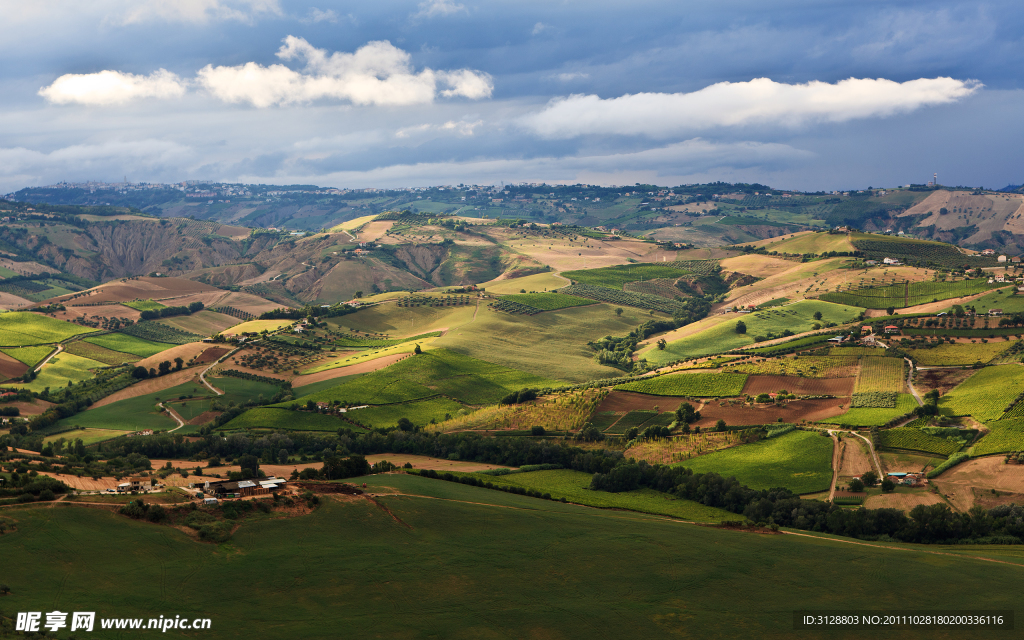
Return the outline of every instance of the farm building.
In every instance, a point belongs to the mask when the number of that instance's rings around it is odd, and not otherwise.
[[[885,334],[898,334],[900,331],[899,327],[895,325],[888,325],[884,327]]]
[[[1004,313],[1002,309],[993,308],[988,311],[988,315],[991,316],[1000,316]]]
[[[149,488],[152,484],[150,478],[146,477],[131,477],[128,482],[118,484],[117,489],[118,492],[122,492],[143,491]]]
[[[285,479],[273,477],[268,478],[237,481],[199,481],[189,484],[190,488],[221,496],[227,495],[244,497],[258,495],[265,495],[285,485]]]
[[[861,333],[864,334],[868,334],[872,332],[872,328],[869,326],[863,326],[861,329]]]

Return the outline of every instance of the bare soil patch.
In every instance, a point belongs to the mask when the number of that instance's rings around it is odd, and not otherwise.
[[[77,297],[74,301],[80,304],[84,302],[122,302],[137,299],[156,299],[205,292],[224,292],[215,287],[194,281],[176,278],[150,277],[140,277],[107,283],[86,291],[88,295]],[[69,294],[52,299],[57,300],[67,299],[76,294]]]
[[[376,371],[411,355],[407,353],[394,354],[357,364],[300,376],[294,379],[292,385],[296,388],[317,382],[352,375]]]
[[[207,343],[197,342],[174,346],[166,350],[138,362],[136,366],[143,366],[147,368],[157,368],[164,360],[173,362],[175,358],[181,357],[186,363],[210,347]]]
[[[11,357],[6,354],[0,353],[0,380],[5,380],[23,375],[30,367]]]
[[[97,481],[88,476],[77,477],[79,476],[40,471],[40,475],[46,475],[63,482],[74,489],[92,491],[104,491],[107,489],[115,489],[120,482],[112,477],[100,477]]]
[[[173,372],[161,377],[144,380],[110,395],[94,403],[88,410],[108,405],[123,399],[132,398],[171,388],[188,381],[197,375],[196,371],[186,369],[181,371]]]
[[[696,424],[703,428],[712,426],[721,418],[729,426],[766,424],[781,421],[787,423],[799,423],[803,421],[821,421],[844,413],[847,410],[839,405],[849,406],[849,398],[830,399],[798,400],[788,402],[786,405],[764,404],[756,404],[752,406],[747,404],[730,404],[726,402],[724,407],[719,405],[719,401],[712,401],[700,407],[702,418]]]
[[[918,370],[914,384],[918,391],[923,395],[934,389],[938,389],[940,394],[944,395],[976,372],[976,370],[955,368],[949,369],[930,369]]]
[[[874,469],[867,450],[867,444],[859,438],[855,437],[845,437],[842,441],[842,449],[839,476],[849,478],[861,475]]]
[[[33,302],[24,298],[5,292],[0,292],[0,308],[11,310],[33,305]]]
[[[660,411],[673,411],[680,406],[684,399],[680,397],[666,396],[656,396],[623,391],[616,391],[612,390],[597,408],[597,412],[611,411],[616,412],[624,412],[634,410],[652,410],[657,406]]]
[[[915,507],[919,505],[930,505],[943,503],[943,500],[938,496],[929,492],[923,491],[910,493],[897,493],[883,494],[872,496],[865,500],[864,506],[869,509],[886,508],[895,508],[908,512]]]
[[[224,412],[218,411],[207,411],[186,422],[186,424],[193,425],[200,425],[213,420]]]
[[[850,396],[853,392],[856,377],[820,379],[822,378],[805,378],[793,376],[763,375],[750,375],[744,387],[743,394],[756,395],[763,393],[773,393],[784,389],[792,394],[801,395],[832,395],[840,397]]]
[[[999,491],[1018,493],[1024,493],[1024,466],[1018,465],[1008,465],[1003,463],[1003,456],[992,456],[967,461],[954,467],[940,476],[933,482],[943,485],[952,483],[966,485],[987,490],[995,489]]]
[[[30,402],[19,401],[4,403],[0,406],[7,407],[17,407],[20,411],[20,416],[36,415],[40,415],[55,404],[39,399],[35,399]]]
[[[201,352],[193,361],[193,364],[197,365],[208,364],[214,362],[231,350],[224,347],[210,347]]]

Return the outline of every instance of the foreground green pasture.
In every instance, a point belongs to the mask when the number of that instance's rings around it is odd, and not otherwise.
[[[0,314],[0,346],[18,346],[35,345],[58,342],[73,336],[95,331],[95,329],[84,327],[31,312],[9,312]]]
[[[29,366],[33,367],[37,364],[53,351],[55,347],[48,345],[43,346],[30,346],[2,349],[4,353]]]
[[[785,487],[798,494],[811,493],[828,489],[831,483],[832,473],[831,466],[833,443],[831,438],[823,437],[820,432],[808,431],[794,431],[784,435],[750,444],[730,448],[694,458],[676,465],[689,468],[700,473],[715,472],[725,477],[734,476],[743,484],[755,489],[768,489],[778,487]]]
[[[652,349],[642,354],[650,361],[657,364],[723,352],[753,344],[756,336],[766,336],[770,333],[780,335],[787,330],[796,333],[811,331],[816,323],[832,322],[840,324],[854,320],[861,312],[861,308],[814,300],[805,300],[780,307],[773,307],[720,322],[702,332],[668,343],[664,350]],[[741,320],[746,327],[746,333],[736,333],[736,325]],[[820,321],[814,318],[815,313],[822,313]]]
[[[793,639],[793,610],[874,610],[887,608],[879,593],[879,582],[904,585],[916,609],[1016,609],[1022,567],[921,551],[852,544],[827,537],[749,534],[683,524],[637,513],[598,510],[409,476],[373,476],[352,480],[428,496],[384,496],[377,498],[399,521],[368,501],[341,503],[329,499],[311,516],[243,524],[228,544],[197,543],[173,528],[132,521],[105,511],[74,506],[3,511],[17,521],[17,531],[0,536],[3,578],[12,590],[0,606],[8,619],[18,611],[95,611],[99,617],[179,615],[212,619],[212,629],[194,634],[168,631],[166,637],[305,639],[352,637],[411,638],[653,638],[672,637]],[[871,638],[929,639],[945,637],[931,629],[871,630]],[[866,637],[861,629],[809,631],[805,637],[850,640]],[[1012,637],[1012,633],[956,631],[956,638]],[[127,634],[97,630],[79,637],[122,638]],[[963,553],[989,555],[1003,548],[972,547]]]
[[[694,501],[677,498],[669,494],[647,489],[616,493],[589,490],[592,474],[570,470],[549,470],[499,476],[471,473],[458,473],[454,475],[470,475],[498,486],[515,486],[550,494],[555,501],[564,497],[567,501],[592,507],[625,509],[646,513],[702,522],[718,522],[737,519],[737,515],[724,510],[706,506]]]

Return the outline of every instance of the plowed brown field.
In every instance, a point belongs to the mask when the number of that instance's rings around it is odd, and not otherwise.
[[[713,401],[700,408],[703,417],[696,423],[703,428],[713,426],[720,418],[730,426],[766,424],[781,421],[787,423],[798,423],[802,421],[820,421],[843,413],[847,410],[839,405],[849,405],[849,398],[830,399],[798,400],[789,402],[785,407],[773,404],[759,405],[731,405],[727,403],[723,408]]]
[[[792,394],[801,395],[832,395],[841,397],[852,395],[856,377],[823,379],[815,378],[805,378],[793,376],[750,375],[742,392],[751,395],[757,395],[763,393],[772,393],[785,390]]]

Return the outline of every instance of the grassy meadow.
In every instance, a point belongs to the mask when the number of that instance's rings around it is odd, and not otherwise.
[[[625,638],[670,636],[792,638],[794,609],[872,610],[879,607],[879,567],[887,581],[912,586],[915,608],[1014,609],[1021,568],[1015,555],[1004,565],[971,558],[1002,548],[967,550],[967,556],[937,555],[906,545],[893,549],[814,536],[758,535],[683,524],[634,512],[604,511],[412,476],[385,475],[354,479],[380,491],[412,495],[377,497],[393,516],[367,501],[339,502],[328,499],[311,516],[244,522],[227,544],[198,543],[173,528],[129,520],[106,511],[73,506],[4,512],[17,521],[17,530],[0,537],[5,582],[12,588],[3,605],[4,617],[19,611],[96,611],[98,618],[176,614],[213,620],[202,638],[338,638],[339,628],[352,637],[488,638],[492,637]],[[872,630],[874,638],[935,639],[933,629]],[[848,639],[863,637],[862,630],[828,630],[813,637]],[[98,630],[86,635],[102,639],[125,635]],[[957,637],[983,637],[959,631]]]
[[[52,343],[58,342],[74,336],[95,331],[95,329],[82,326],[30,312],[8,312],[0,314],[0,346],[9,347],[14,347]]]
[[[794,431],[777,437],[710,453],[677,464],[701,473],[715,472],[725,477],[735,476],[741,483],[755,489],[768,489],[776,487],[785,487],[798,494],[811,493],[828,489],[832,478],[831,464],[833,447],[833,440],[815,431]]]
[[[47,387],[55,390],[59,387],[67,386],[69,382],[75,383],[90,379],[93,375],[91,370],[107,366],[101,362],[69,353],[63,352],[51,359],[44,365],[35,379],[27,384],[18,384],[17,386],[27,388],[32,391],[42,392]]]
[[[151,341],[130,335],[119,333],[112,333],[83,339],[83,341],[114,351],[132,354],[141,358],[148,358],[176,345]]]

